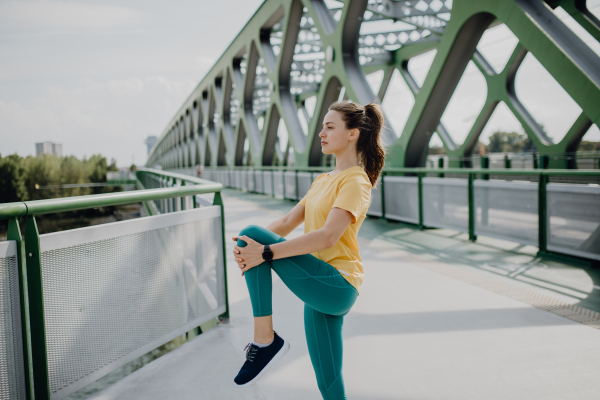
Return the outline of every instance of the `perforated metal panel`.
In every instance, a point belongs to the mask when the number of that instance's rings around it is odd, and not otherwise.
[[[236,171],[235,172],[235,188],[237,189],[241,189],[242,187],[242,171],[238,170]]]
[[[273,195],[273,172],[271,171],[263,171],[264,181],[264,193],[269,195]]]
[[[21,312],[16,241],[5,241],[0,243],[0,400],[25,399],[26,392],[25,383],[24,357],[21,324]]]
[[[235,171],[233,170],[228,170],[228,187],[232,188],[235,187]]]
[[[600,260],[600,187],[588,185],[551,183],[547,185],[547,213],[548,217],[547,246],[548,250],[594,259]]]
[[[444,228],[452,229],[464,232],[468,232],[468,195],[467,180],[455,178],[423,178],[423,217],[424,225],[431,227]],[[387,202],[386,204],[386,214],[387,212]]]
[[[274,196],[277,198],[283,198],[284,196],[284,175],[283,171],[273,171],[273,173]]]
[[[144,218],[40,236],[49,375],[52,398],[60,399],[130,361],[217,316],[225,311],[224,269],[220,207],[213,206],[171,214]]]
[[[474,180],[475,229],[475,234],[488,236],[507,240],[529,245],[538,246],[538,184],[530,182],[494,181]]]
[[[248,191],[253,192],[255,192],[255,187],[254,170],[248,170],[246,175],[247,179]]]
[[[307,193],[310,189],[313,180],[310,172],[298,172],[298,200],[302,199]]]
[[[285,199],[297,199],[296,188],[296,172],[294,171],[285,171],[284,174]]]
[[[241,173],[241,190],[246,191],[248,190],[248,171],[246,170],[242,170]]]
[[[382,215],[381,192],[380,187],[381,189],[381,178],[379,177],[377,181],[377,188],[372,188],[371,190],[370,205],[367,211],[367,215],[381,217]]]
[[[260,170],[256,170],[254,171],[254,175],[255,191],[258,193],[264,193],[263,182],[263,172]]]
[[[228,185],[228,171],[226,170],[222,170],[221,173],[222,178],[222,182],[221,182],[224,187],[227,187]]]
[[[385,217],[388,218],[411,223],[419,223],[418,204],[418,177],[413,177],[384,176],[385,194]]]

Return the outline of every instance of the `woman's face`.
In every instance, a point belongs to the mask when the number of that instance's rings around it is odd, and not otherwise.
[[[342,115],[339,111],[330,110],[323,119],[323,128],[319,135],[321,139],[322,152],[325,154],[338,154],[346,150],[358,137],[358,129],[347,130],[345,123],[342,119]]]

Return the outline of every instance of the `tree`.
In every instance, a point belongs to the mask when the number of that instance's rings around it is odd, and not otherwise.
[[[600,151],[600,142],[582,141],[581,141],[578,147],[577,151]]]
[[[0,154],[0,203],[4,203],[24,201],[28,201],[28,194],[26,186],[26,170],[24,160],[16,154],[15,154],[2,158]]]
[[[527,149],[531,149],[536,148],[526,135],[515,132],[510,132],[496,131],[489,138],[489,151],[493,153],[498,152],[519,152],[524,151],[525,146],[527,145]]]

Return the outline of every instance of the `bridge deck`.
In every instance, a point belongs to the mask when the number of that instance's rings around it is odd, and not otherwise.
[[[361,229],[360,244],[366,275],[359,299],[346,319],[344,372],[349,399],[477,399],[597,399],[600,370],[600,330],[534,307],[521,301],[576,303],[598,311],[599,276],[575,265],[536,259],[533,249],[486,238],[477,243],[468,243],[463,235],[441,230],[420,232],[398,224],[368,218]],[[238,389],[232,380],[244,360],[243,348],[252,338],[251,309],[246,288],[231,255],[233,242],[227,239],[231,320],[194,339],[91,397],[96,400],[123,399],[320,399],[304,339],[302,305],[278,278],[274,279],[274,328],[291,343],[290,351],[271,372],[252,387]],[[247,224],[265,225],[294,206],[291,202],[226,189],[224,196],[226,207],[226,235],[229,239]],[[300,227],[291,236],[303,233]]]

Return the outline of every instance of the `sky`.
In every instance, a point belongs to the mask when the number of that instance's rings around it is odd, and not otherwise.
[[[261,0],[177,1],[54,1],[0,1],[0,155],[16,153],[24,157],[35,153],[35,142],[48,141],[63,143],[63,154],[81,157],[100,153],[109,159],[114,158],[119,166],[127,166],[134,162],[140,166],[146,162],[147,151],[144,141],[147,136],[160,134],[174,114],[261,4]]]
[[[262,3],[262,0],[130,1],[55,1],[14,1],[0,0],[0,155],[16,153],[22,156],[35,154],[35,142],[46,141],[62,143],[64,154],[82,157],[101,154],[123,166],[145,164],[147,151],[144,141],[147,136],[160,134],[174,114]],[[581,111],[570,98],[560,97],[560,88],[532,56],[528,56],[517,76],[517,93],[535,118],[546,126],[551,137],[559,140]],[[442,119],[452,137],[460,144],[477,115],[477,106],[483,104],[486,92],[480,72],[471,64],[461,81]],[[414,99],[400,78],[395,76],[382,105],[397,133],[401,131]],[[502,26],[489,31],[480,42],[481,51],[488,54],[494,67],[500,66],[517,42],[509,31]],[[523,131],[505,105],[501,104],[484,130],[482,142],[497,129]],[[411,60],[409,68],[421,84],[434,55],[434,51]],[[600,46],[579,29],[579,35],[599,54]],[[586,140],[600,141],[600,133],[595,126],[586,136]],[[594,0],[587,3],[595,14],[600,14],[600,0]],[[568,16],[560,15],[566,23],[572,24]],[[434,138],[431,144],[438,144],[440,139]]]

